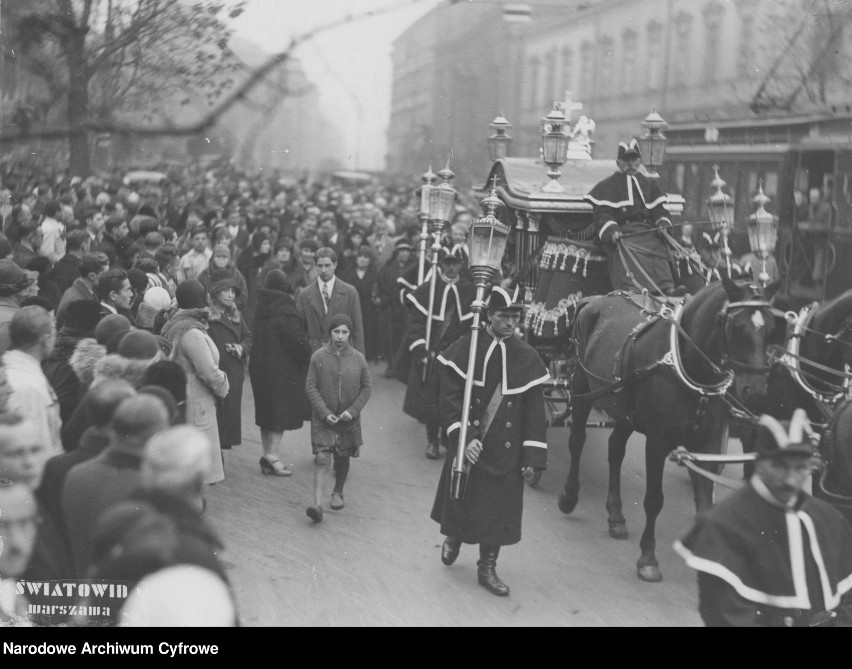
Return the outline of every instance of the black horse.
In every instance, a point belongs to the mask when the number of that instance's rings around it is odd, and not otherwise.
[[[810,421],[817,426],[825,425],[831,417],[836,403],[846,396],[844,384],[848,368],[852,368],[852,289],[821,305],[813,304],[803,309],[788,336],[786,351],[791,354],[772,364],[767,385],[768,390],[759,410],[780,420],[789,420],[796,408],[804,408]],[[746,426],[732,432],[741,438],[744,452],[752,452],[753,428]],[[745,478],[750,478],[753,468],[747,465],[744,469]]]
[[[814,496],[832,504],[844,515],[848,522],[852,523],[852,400],[847,399],[838,404],[820,440],[820,454],[823,462],[821,470],[815,475],[812,487]]]
[[[768,296],[747,282],[734,282],[726,278],[703,288],[685,303],[679,318],[656,317],[646,321],[625,297],[612,295],[594,300],[579,311],[572,331],[578,363],[572,382],[572,426],[569,440],[570,468],[563,492],[559,495],[559,509],[570,514],[578,503],[580,458],[586,437],[585,425],[593,405],[609,414],[616,424],[609,439],[609,486],[607,505],[610,537],[627,538],[620,489],[620,473],[628,438],[635,430],[646,435],[646,489],[644,503],[647,523],[640,542],[641,556],[637,564],[639,578],[648,581],[662,580],[655,554],[655,523],[663,505],[662,476],[667,455],[679,445],[697,453],[720,452],[726,446],[729,402],[738,401],[749,407],[760,401],[766,391],[767,346],[784,341],[784,326],[769,305]],[[697,512],[712,507],[714,483],[690,471]]]

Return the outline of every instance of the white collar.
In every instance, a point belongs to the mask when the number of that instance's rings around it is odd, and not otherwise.
[[[322,291],[322,287],[324,283],[328,288],[329,296],[332,292],[335,284],[336,276],[332,276],[332,278],[327,282],[323,282],[318,275],[317,279],[318,285],[321,293]]]
[[[118,312],[116,308],[105,302],[101,301],[101,305],[113,314],[117,314]]]

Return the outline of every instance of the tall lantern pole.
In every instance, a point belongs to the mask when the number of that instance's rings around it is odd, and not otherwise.
[[[431,163],[428,170],[421,176],[423,183],[419,190],[420,200],[419,217],[421,222],[419,263],[418,272],[418,286],[424,282],[425,274],[426,252],[429,235],[430,205],[430,193],[435,184],[436,176],[432,171]]]
[[[498,273],[509,235],[510,227],[499,220],[494,213],[503,206],[496,194],[496,190],[492,190],[490,196],[481,201],[481,206],[486,215],[470,224],[470,270],[476,286],[476,295],[471,307],[473,314],[468,364],[463,396],[461,422],[456,455],[453,462],[451,478],[451,494],[453,499],[459,500],[463,498],[466,479],[469,468],[464,455],[467,438],[475,368],[476,354],[481,323],[481,315],[486,306],[484,299],[486,289]]]
[[[431,262],[432,268],[430,283],[428,313],[426,326],[425,343],[427,354],[431,352],[432,318],[434,306],[436,286],[438,258],[441,247],[441,236],[451,217],[456,191],[449,183],[456,175],[449,169],[449,160],[444,168],[437,174],[442,179],[442,183],[431,188],[429,193],[430,203],[430,211],[433,233],[432,254]],[[425,384],[429,374],[429,365],[425,365],[422,372],[422,380]]]

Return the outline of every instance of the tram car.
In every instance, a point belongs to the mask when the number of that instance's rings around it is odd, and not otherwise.
[[[711,123],[668,124],[665,166],[661,170],[664,190],[682,196],[685,203],[681,222],[695,222],[697,230],[708,221],[707,203],[716,165],[727,186],[735,208],[734,229],[729,237],[734,256],[748,253],[747,219],[754,210],[752,200],[760,185],[771,201],[765,208],[778,218],[778,239],[775,255],[782,283],[778,296],[788,308],[797,309],[809,303],[833,298],[852,287],[852,175],[852,116],[847,105],[844,113],[833,110],[818,113]]]

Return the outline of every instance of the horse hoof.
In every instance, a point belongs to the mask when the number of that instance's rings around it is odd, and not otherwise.
[[[629,534],[625,523],[611,523],[609,526],[609,536],[612,538],[622,540],[628,538]]]
[[[578,502],[578,494],[570,494],[563,491],[559,494],[558,501],[558,507],[561,512],[565,514],[570,514],[575,508]]]
[[[637,573],[640,580],[647,582],[660,582],[662,578],[661,572],[658,566],[654,565],[637,565]]]

